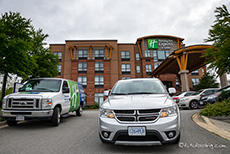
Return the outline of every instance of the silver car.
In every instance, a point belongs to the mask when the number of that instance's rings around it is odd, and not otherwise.
[[[177,105],[169,95],[167,91],[162,83],[159,79],[152,78],[138,79],[121,80],[116,83],[113,88],[111,92],[107,91],[104,92],[104,95],[109,97],[102,103],[100,108],[100,112],[98,116],[98,120],[99,136],[103,143],[112,143],[118,145],[160,145],[166,143],[178,143],[180,139],[180,116],[179,109]],[[169,88],[170,93],[175,93],[175,88]]]

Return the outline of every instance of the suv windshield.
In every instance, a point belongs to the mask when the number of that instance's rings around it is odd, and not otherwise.
[[[148,80],[132,80],[128,81],[128,80],[126,81],[118,82],[114,87],[111,93],[111,95],[120,95],[137,94],[161,94],[165,93],[165,88],[164,90],[162,83],[161,85],[160,81]]]
[[[196,95],[200,94],[203,90],[200,90],[196,92],[191,95]]]
[[[37,79],[35,80],[31,80],[26,83],[20,90],[22,92],[58,92],[60,90],[61,80],[44,79]]]

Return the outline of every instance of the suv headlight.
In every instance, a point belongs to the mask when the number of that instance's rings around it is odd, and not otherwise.
[[[178,114],[177,106],[173,106],[171,107],[162,109],[161,113],[161,117],[163,117],[174,116]]]
[[[210,97],[209,95],[207,99],[212,99],[216,98],[216,95],[211,95]]]
[[[112,110],[104,109],[101,108],[100,111],[100,115],[101,117],[110,118],[114,118],[114,114]]]
[[[51,109],[52,103],[52,99],[42,99],[42,109]]]

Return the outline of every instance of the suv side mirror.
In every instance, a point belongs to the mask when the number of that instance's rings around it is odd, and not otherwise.
[[[67,87],[63,87],[62,92],[63,93],[69,93],[69,88]]]
[[[168,87],[169,94],[175,94],[176,93],[176,89],[174,87],[170,87],[169,89]]]
[[[104,91],[104,96],[108,97],[109,95],[109,90],[105,90],[107,91]]]

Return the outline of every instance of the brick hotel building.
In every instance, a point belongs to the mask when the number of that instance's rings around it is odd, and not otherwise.
[[[175,50],[184,46],[183,41],[185,39],[179,37],[162,35],[154,35],[143,37],[137,39],[136,43],[118,43],[117,40],[66,40],[64,44],[50,44],[51,50],[53,53],[59,57],[59,65],[58,67],[59,73],[58,77],[63,78],[70,79],[81,83],[83,86],[87,95],[87,105],[92,105],[96,102],[99,103],[103,102],[104,98],[103,93],[105,89],[111,89],[116,82],[117,81],[122,79],[137,78],[145,78],[156,68]],[[161,75],[160,78],[163,83],[169,87],[173,86],[180,90],[180,86],[178,80],[179,76],[171,74]],[[195,71],[188,75],[189,85],[190,89],[193,89],[194,85],[199,84],[199,80],[206,68],[202,68]]]

